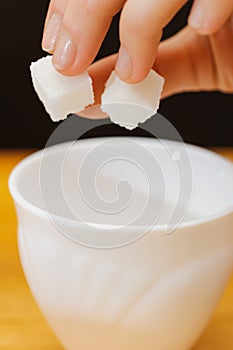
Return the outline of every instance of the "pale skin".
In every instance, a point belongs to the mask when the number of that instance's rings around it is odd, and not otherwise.
[[[114,68],[119,77],[127,83],[137,83],[144,79],[152,67],[166,79],[162,97],[185,91],[217,90],[227,93],[233,93],[233,0],[195,0],[188,21],[188,25],[180,32],[166,41],[161,42],[162,30],[186,2],[185,0],[124,0],[51,0],[47,15],[42,43],[43,49],[53,54],[53,64],[58,71],[66,75],[76,75],[87,69],[93,79],[96,101],[98,105],[106,80]],[[113,16],[122,9],[120,24],[120,39],[121,45],[118,55],[113,55],[91,64],[96,55],[107,32]]]

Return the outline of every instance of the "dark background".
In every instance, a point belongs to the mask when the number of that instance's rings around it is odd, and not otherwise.
[[[45,0],[34,1],[30,0],[12,1],[1,2],[1,87],[1,114],[0,147],[21,147],[42,148],[57,124],[52,122],[39,101],[33,89],[29,72],[30,63],[45,54],[41,49],[40,44],[44,19],[49,1]],[[233,146],[233,95],[226,95],[216,92],[209,93],[194,93],[180,94],[166,99],[161,102],[160,113],[173,123],[185,141],[204,146]],[[117,51],[119,46],[118,35],[118,16],[116,16],[110,31],[99,53],[97,59]],[[108,125],[90,132],[88,136],[116,135],[141,135],[144,133],[139,129],[129,132],[115,125]],[[187,16],[191,3],[190,1],[164,31],[164,38],[174,33],[185,25]]]

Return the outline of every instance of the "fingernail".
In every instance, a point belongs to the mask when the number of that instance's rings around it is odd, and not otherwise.
[[[188,20],[190,26],[197,29],[202,27],[204,23],[204,12],[202,4],[200,2],[196,2],[198,3],[195,3]]]
[[[72,41],[71,40],[67,32],[63,30],[59,35],[56,45],[56,48],[53,57],[53,64],[55,68],[59,70],[63,70],[71,66],[73,63],[75,59],[76,53],[77,52],[76,47]]]
[[[117,74],[120,78],[127,78],[131,75],[132,71],[132,64],[131,59],[126,49],[122,48],[121,48],[119,52],[117,61],[115,69]]]
[[[43,38],[42,46],[43,50],[47,51],[48,52],[53,52],[55,48],[56,42],[58,35],[59,31],[61,27],[62,20],[61,16],[57,15],[58,14],[53,14],[50,18],[47,25]]]

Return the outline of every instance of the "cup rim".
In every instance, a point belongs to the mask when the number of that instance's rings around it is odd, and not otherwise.
[[[20,171],[29,164],[39,157],[44,152],[45,148],[42,149],[34,152],[19,162],[12,170],[9,176],[8,183],[9,190],[14,201],[21,207],[33,214],[44,219],[49,217],[46,210],[38,207],[23,197],[19,191],[15,183],[15,180]],[[189,220],[179,223],[177,229],[186,228],[208,223],[214,221],[233,213],[233,200],[231,205],[218,213],[200,218]],[[190,143],[184,143],[187,148],[198,152],[219,160],[229,166],[231,166],[233,172],[233,166],[232,162],[213,151]],[[89,223],[74,220],[54,213],[49,213],[65,226],[70,226],[83,227],[84,225]],[[78,140],[79,143],[93,143],[100,140],[105,141],[111,140],[115,137],[108,136],[106,137],[96,137]],[[123,139],[140,140],[148,144],[153,143],[152,138],[137,136],[117,136],[118,139],[122,138]],[[149,231],[160,232],[165,232],[167,225],[163,224],[155,225],[151,227]],[[117,228],[121,225],[98,224],[90,223],[90,225],[97,225],[101,228],[113,227]],[[50,146],[49,149],[56,148],[62,148],[64,144],[71,143],[75,141],[70,141]],[[175,145],[180,145],[182,142],[171,140],[166,140],[166,142]],[[125,226],[125,231],[135,230],[137,227]],[[142,226],[138,226],[138,229],[142,229]],[[158,140],[164,140],[163,138]]]

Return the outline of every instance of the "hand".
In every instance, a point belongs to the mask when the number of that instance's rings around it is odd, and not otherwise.
[[[144,0],[143,6],[141,0],[109,0],[52,0],[49,9],[45,25],[45,31],[42,45],[45,50],[54,53],[53,58],[54,65],[62,74],[73,75],[78,74],[87,69],[96,55],[110,25],[112,17],[121,9],[120,34],[121,46],[118,56],[114,55],[95,63],[88,68],[93,79],[96,96],[98,103],[106,80],[114,66],[120,78],[129,83],[135,83],[144,79],[152,67],[165,77],[166,81],[163,97],[179,92],[188,91],[210,90],[233,91],[233,67],[232,63],[233,51],[233,0],[225,0],[221,2],[217,0],[195,0],[188,22],[189,25],[173,37],[160,43],[163,28],[184,4],[186,0]]]

